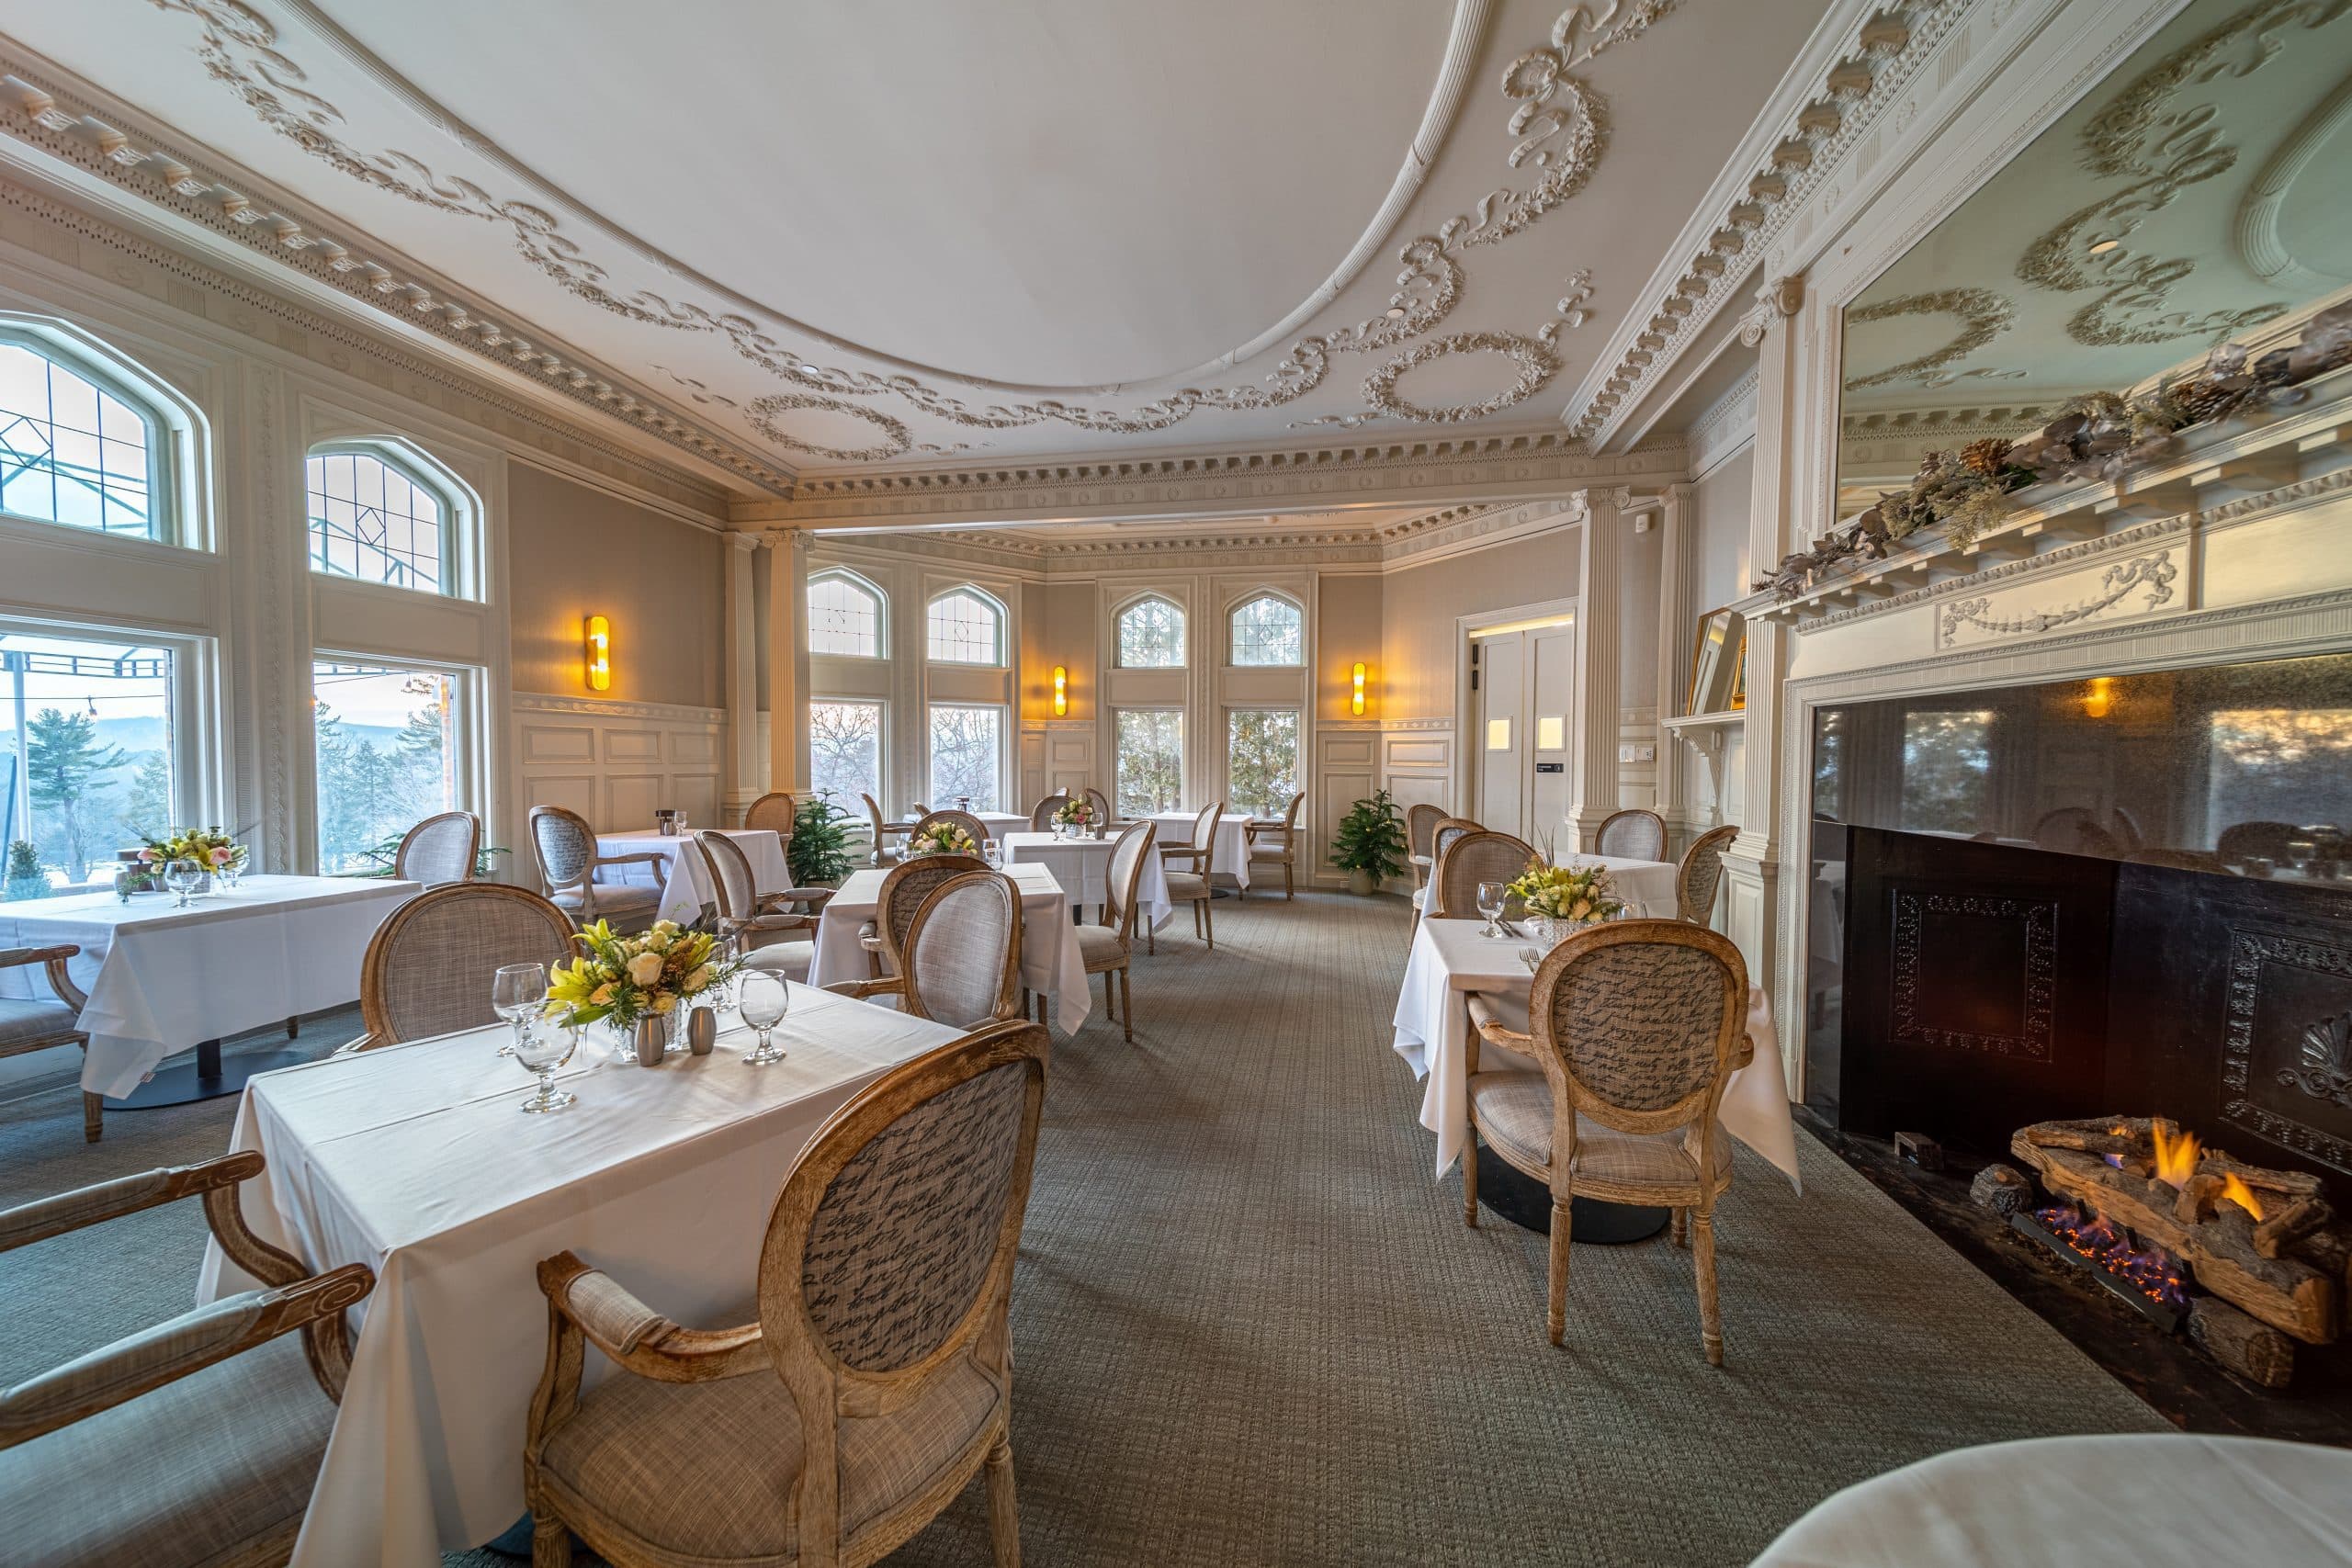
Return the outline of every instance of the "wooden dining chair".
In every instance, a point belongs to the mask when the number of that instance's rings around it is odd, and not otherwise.
[[[394,877],[420,882],[428,887],[473,880],[476,873],[481,831],[480,819],[469,811],[451,811],[426,818],[410,829],[403,837],[395,854]]]
[[[1212,905],[1216,843],[1225,803],[1216,801],[1204,807],[1196,819],[1191,843],[1159,846],[1170,902],[1191,905],[1197,936],[1214,949]],[[1177,869],[1189,863],[1191,870]]]
[[[867,814],[872,844],[869,859],[872,864],[878,866],[893,863],[899,857],[899,851],[891,842],[892,837],[904,837],[910,824],[888,820],[880,805],[871,794],[861,793],[860,798]]]
[[[86,1061],[87,1035],[79,1029],[78,1018],[88,998],[71,979],[66,962],[82,952],[77,944],[62,944],[41,947],[0,948],[0,970],[40,964],[51,997],[0,998],[0,1059],[67,1045],[80,1047]],[[103,1100],[100,1095],[85,1090],[82,1094],[85,1142],[99,1142],[103,1132]]]
[[[1470,818],[1442,817],[1430,826],[1430,866],[1419,869],[1423,880],[1411,896],[1414,923],[1428,915],[1433,896],[1430,876],[1433,874],[1436,856],[1454,840],[1469,832],[1481,830],[1481,825]]]
[[[1019,1529],[1010,1431],[1012,1371],[1007,1314],[1039,1126],[1048,1044],[1041,1025],[1014,1021],[989,1025],[887,1073],[827,1121],[798,1156],[774,1207],[756,1266],[757,1320],[714,1330],[682,1327],[570,1251],[542,1261],[537,1276],[550,1306],[547,1365],[528,1413],[523,1470],[536,1568],[570,1568],[574,1533],[616,1568],[873,1563],[918,1533],[985,1470],[989,1538],[996,1568],[1018,1568]],[[582,1393],[584,1352],[592,1344],[612,1361],[611,1374]]]
[[[813,932],[820,922],[820,910],[836,891],[831,888],[789,888],[761,895],[748,857],[739,843],[723,832],[703,831],[695,835],[695,845],[708,870],[715,896],[717,933],[736,942],[746,963],[756,968],[806,981],[813,960],[813,938],[795,942],[793,932]]]
[[[967,1029],[1022,1016],[1021,954],[1023,933],[1019,889],[1010,877],[993,870],[962,873],[935,886],[918,904],[900,946],[899,972],[882,978],[832,983],[825,988],[861,999],[894,998],[900,1011]]]
[[[953,808],[944,808],[922,814],[913,825],[910,837],[919,837],[927,829],[943,823],[951,824],[967,835],[976,847],[986,843],[991,836],[989,828],[977,815]]]
[[[1677,873],[1677,918],[1702,926],[1710,923],[1720,886],[1724,853],[1739,830],[1736,825],[1726,825],[1711,829],[1692,840],[1679,862]]]
[[[263,1177],[265,1158],[251,1149],[191,1165],[147,1170],[0,1211],[0,1253],[189,1198],[200,1198],[208,1228],[226,1258],[261,1285],[179,1314],[0,1391],[0,1559],[20,1564],[128,1564],[158,1568],[288,1562],[306,1513],[350,1366],[345,1314],[374,1288],[369,1268],[354,1263],[316,1274],[252,1233],[238,1208],[237,1184]],[[56,1275],[90,1297],[110,1260],[85,1243],[88,1261]],[[124,1237],[113,1267],[119,1275],[150,1267],[145,1247]]]
[[[1054,814],[1063,807],[1071,804],[1073,797],[1065,792],[1046,795],[1034,807],[1030,818],[1031,830],[1042,832],[1054,830]]]
[[[353,1052],[481,1028],[500,1021],[492,1005],[492,979],[501,966],[537,962],[549,968],[580,953],[571,917],[549,900],[523,887],[471,881],[428,890],[398,906],[378,928],[364,955],[360,976],[360,1003],[364,1033],[342,1050]]]
[[[1076,928],[1084,973],[1103,975],[1106,1016],[1116,1016],[1123,1024],[1126,1043],[1134,1043],[1130,969],[1142,873],[1153,850],[1156,825],[1148,821],[1133,824],[1122,830],[1111,855],[1105,879],[1105,899],[1098,924]],[[1113,1008],[1113,976],[1116,976],[1118,1005]]]
[[[1107,827],[1114,826],[1110,799],[1102,790],[1088,786],[1081,792],[1094,807],[1096,821]]]
[[[663,856],[651,851],[611,856],[600,854],[594,833],[583,817],[561,807],[539,806],[529,809],[529,828],[544,895],[583,928],[604,919],[617,931],[635,931],[650,925],[657,918],[666,886],[667,864]],[[656,882],[650,887],[637,884],[598,884],[594,879],[598,868],[640,863],[650,866]]]
[[[797,823],[797,800],[791,792],[773,791],[762,795],[747,808],[743,826],[748,829],[775,831],[787,840],[794,833]]]
[[[1603,819],[1595,838],[1595,853],[1608,856],[1659,862],[1667,859],[1668,837],[1663,818],[1653,810],[1630,808],[1615,811]]]
[[[978,856],[935,852],[901,861],[885,874],[876,897],[875,918],[860,929],[860,942],[868,956],[869,978],[881,978],[901,973],[905,938],[922,901],[933,890],[959,874],[989,869]]]
[[[1286,899],[1295,899],[1295,874],[1299,846],[1299,819],[1305,797],[1303,793],[1294,794],[1283,818],[1278,822],[1251,821],[1247,827],[1248,856],[1251,864],[1279,865],[1283,873]],[[1246,884],[1240,891],[1245,899],[1248,891]]]
[[[1426,899],[1430,907],[1425,911],[1430,918],[1467,918],[1477,914],[1476,891],[1481,883],[1515,881],[1539,858],[1532,848],[1515,836],[1481,828],[1468,828],[1446,837],[1442,833]]]
[[[1465,1224],[1476,1227],[1479,1139],[1510,1166],[1547,1185],[1552,1198],[1546,1319],[1549,1342],[1564,1343],[1573,1197],[1674,1209],[1677,1237],[1692,1247],[1703,1349],[1711,1364],[1722,1365],[1723,1347],[1712,1233],[1714,1203],[1730,1183],[1733,1157],[1717,1113],[1726,1079],[1754,1055],[1747,1032],[1747,975],[1738,949],[1721,934],[1678,920],[1634,919],[1583,930],[1556,945],[1535,971],[1527,1033],[1482,1020],[1481,1035],[1536,1061],[1542,1071],[1473,1071],[1468,1077],[1469,1126],[1463,1151]]]

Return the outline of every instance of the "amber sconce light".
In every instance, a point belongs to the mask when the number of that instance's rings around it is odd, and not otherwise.
[[[1352,665],[1351,681],[1351,710],[1353,715],[1362,716],[1365,711],[1367,666],[1360,660]]]
[[[611,636],[608,617],[601,615],[592,615],[584,618],[583,628],[585,685],[592,692],[606,692],[611,686]]]
[[[1068,671],[1066,666],[1057,665],[1053,671],[1052,709],[1056,716],[1067,716],[1069,706],[1068,691]]]

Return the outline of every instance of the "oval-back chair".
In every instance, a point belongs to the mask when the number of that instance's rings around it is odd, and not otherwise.
[[[1464,918],[1476,915],[1476,890],[1482,882],[1513,882],[1538,858],[1531,846],[1511,834],[1474,827],[1442,840],[1433,865],[1426,913],[1434,918]]]
[[[869,927],[861,931],[861,940],[868,954],[872,978],[904,973],[901,959],[907,933],[919,906],[931,892],[958,874],[989,869],[978,856],[934,852],[903,859],[886,874],[876,896],[875,917]]]
[[[651,851],[611,857],[600,854],[594,834],[585,818],[565,807],[542,806],[531,807],[528,825],[545,896],[583,927],[603,919],[626,931],[650,926],[658,915],[666,880],[666,860]],[[594,878],[598,867],[646,863],[652,871],[655,884],[598,884]]]
[[[1690,843],[1679,863],[1677,874],[1677,918],[1702,926],[1710,924],[1721,880],[1723,853],[1740,829],[1735,825],[1724,825],[1702,834]]]
[[[1295,792],[1290,800],[1283,817],[1279,822],[1250,821],[1246,829],[1248,859],[1251,863],[1281,866],[1286,899],[1295,899],[1295,875],[1299,846],[1299,820],[1306,795]],[[1241,895],[1246,898],[1248,890],[1245,886]]]
[[[902,964],[897,976],[879,979],[834,983],[826,988],[862,998],[893,995],[903,1012],[967,1029],[1021,1016],[1021,908],[1018,886],[1003,874],[985,870],[960,874],[934,888],[919,903],[901,946]]]
[[[571,917],[553,902],[526,888],[484,882],[464,882],[425,891],[400,905],[380,924],[365,953],[360,979],[360,1003],[365,1034],[350,1048],[364,1049],[436,1036],[499,1022],[491,1002],[492,978],[500,966],[537,962],[549,968],[578,954]]]
[[[1054,814],[1063,807],[1071,803],[1073,797],[1066,792],[1050,795],[1038,801],[1031,813],[1030,825],[1033,831],[1052,831],[1054,825]]]
[[[976,848],[987,842],[991,835],[986,823],[974,814],[952,808],[943,808],[924,813],[914,824],[910,838],[920,837],[925,830],[942,823],[950,823],[961,829],[969,837]]]
[[[450,811],[429,817],[417,823],[403,836],[394,859],[394,877],[419,882],[429,887],[474,879],[481,837],[481,820],[469,811]]]
[[[761,795],[747,810],[743,826],[748,829],[776,831],[782,838],[788,840],[795,830],[797,820],[797,800],[791,792],[775,791]]]
[[[1126,1043],[1134,1040],[1130,968],[1142,872],[1152,852],[1158,825],[1147,821],[1131,824],[1120,831],[1108,864],[1105,881],[1105,900],[1099,924],[1076,928],[1085,974],[1103,974],[1106,1015],[1116,1015],[1122,1021]],[[1114,1010],[1112,994],[1114,974],[1119,993]]]
[[[1603,819],[1595,839],[1595,853],[1608,856],[1658,862],[1666,860],[1668,840],[1664,820],[1656,811],[1631,807],[1614,812]]]

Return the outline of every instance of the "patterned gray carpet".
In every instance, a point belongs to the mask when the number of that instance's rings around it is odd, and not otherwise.
[[[1061,1564],[1739,1564],[1828,1492],[1928,1454],[1973,1443],[2077,1432],[2164,1429],[2152,1413],[1824,1150],[1804,1139],[1806,1196],[1745,1152],[1717,1224],[1728,1365],[1704,1362],[1687,1255],[1665,1242],[1577,1249],[1566,1350],[1543,1339],[1543,1239],[1496,1221],[1464,1228],[1456,1178],[1434,1183],[1415,1082],[1387,1043],[1406,931],[1402,902],[1317,896],[1217,905],[1213,954],[1179,931],[1136,968],[1137,1044],[1098,1017],[1077,1041],[1057,1040],[1046,1127],[1016,1286],[1016,1451],[1026,1561]],[[202,1247],[193,1205],[112,1226],[103,1246],[59,1241],[0,1259],[0,1382],[179,1308]],[[63,1084],[0,1107],[0,1201],[223,1148],[232,1103],[110,1117],[106,1143],[85,1150]],[[924,1567],[987,1563],[985,1520],[978,1486],[890,1562]],[[321,1019],[303,1033],[324,1048],[349,1030]],[[505,1561],[468,1552],[452,1568]]]

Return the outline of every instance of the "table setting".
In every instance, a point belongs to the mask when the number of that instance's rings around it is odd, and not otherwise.
[[[1097,920],[1109,894],[1108,868],[1119,839],[1115,832],[1101,837],[1023,830],[1003,834],[994,840],[1006,866],[1031,863],[1046,866],[1065,891],[1069,905],[1086,920]],[[1136,894],[1140,917],[1153,931],[1164,926],[1173,911],[1160,859],[1156,853],[1143,857]]]
[[[1006,863],[1001,869],[1016,884],[1023,913],[1022,980],[1030,991],[1054,998],[1054,1021],[1065,1034],[1076,1034],[1091,1010],[1081,954],[1068,911],[1069,897],[1051,869],[1033,860]],[[819,986],[870,978],[867,953],[858,940],[861,928],[876,918],[887,869],[868,868],[854,872],[827,903],[820,918],[809,970],[809,984]],[[998,840],[991,840],[985,850],[997,851]]]
[[[651,854],[662,858],[662,899],[657,910],[658,918],[691,924],[704,906],[716,901],[707,868],[695,844],[695,831],[721,832],[742,848],[752,868],[757,893],[780,892],[792,886],[782,836],[773,829],[716,829],[664,832],[659,824],[654,828],[597,834],[598,854],[609,856]],[[639,863],[597,869],[596,881],[609,885],[655,886],[653,866]]]
[[[1231,875],[1242,889],[1250,886],[1248,838],[1249,817],[1227,812],[1220,816],[1215,827],[1211,863],[1216,874]],[[1146,818],[1157,825],[1155,849],[1192,844],[1200,813],[1178,810],[1156,813]]]

